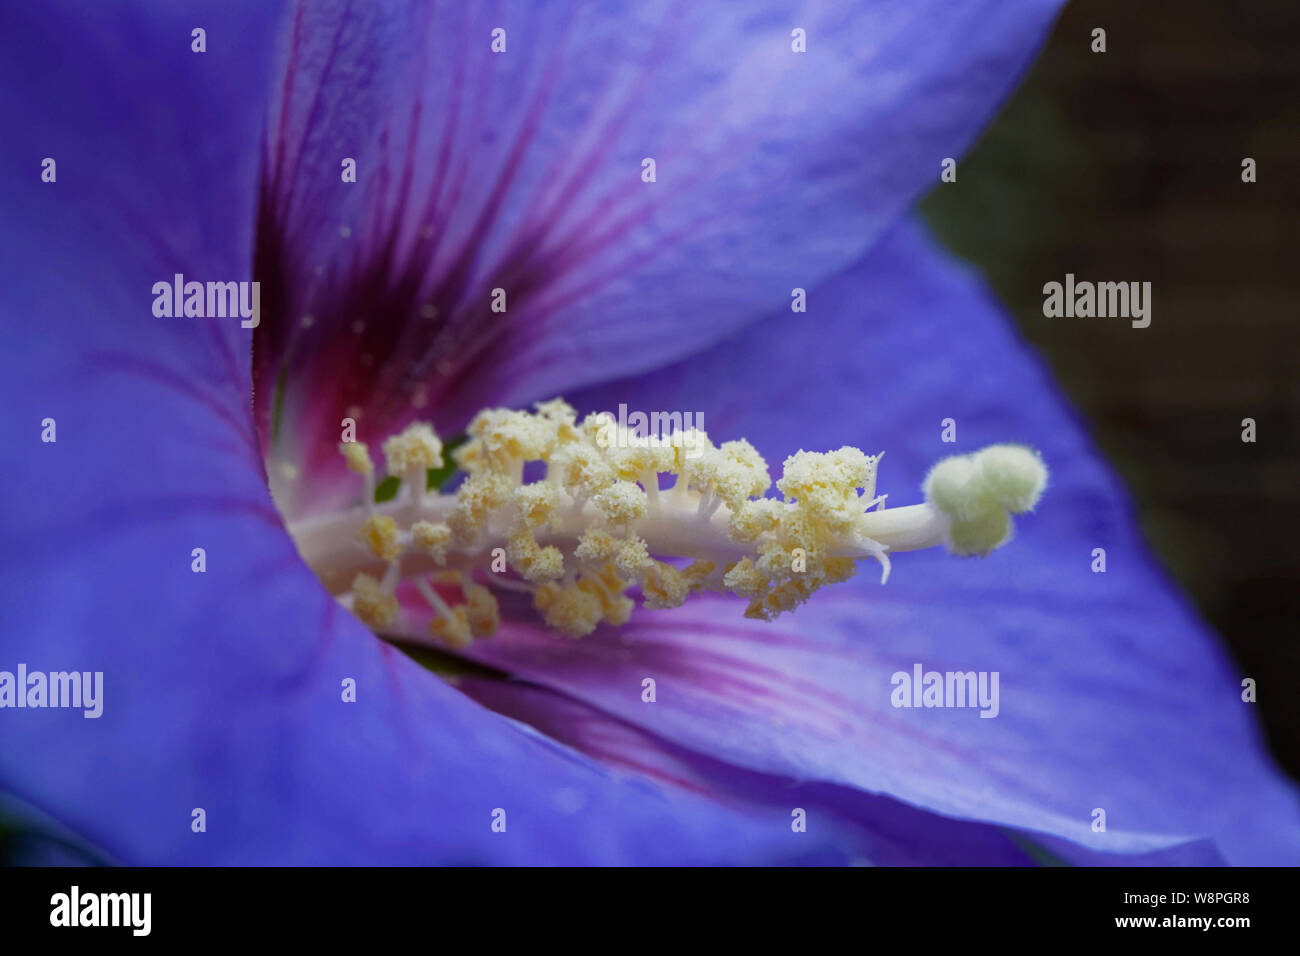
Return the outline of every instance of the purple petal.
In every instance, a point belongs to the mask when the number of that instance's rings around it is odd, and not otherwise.
[[[151,314],[151,283],[180,269],[200,279],[243,279],[251,256],[254,157],[262,125],[262,102],[249,94],[266,79],[269,24],[260,6],[216,4],[200,15],[166,13],[137,24],[126,12],[4,9],[4,116],[17,162],[0,193],[10,243],[0,297],[12,360],[0,380],[7,480],[0,513],[7,544],[0,562],[5,670],[103,672],[102,716],[88,719],[77,709],[5,709],[0,789],[79,834],[113,860],[132,863],[660,863],[838,859],[816,840],[791,848],[783,822],[757,820],[635,780],[620,780],[587,758],[478,706],[384,644],[337,606],[300,560],[271,501],[255,445],[247,332],[231,319],[157,319]],[[208,28],[208,60],[189,52],[189,29],[198,22]],[[41,156],[58,157],[58,182],[39,182]],[[57,442],[41,442],[44,418],[56,419]],[[190,829],[195,808],[206,811],[206,832]],[[506,810],[506,833],[491,830],[496,808]],[[193,571],[194,548],[205,549],[205,573]],[[356,681],[356,703],[342,701],[347,679]]]
[[[1180,845],[1159,853],[1118,856],[1097,853],[1038,834],[1012,834],[986,824],[954,819],[923,811],[885,796],[877,796],[836,785],[803,781],[746,770],[674,744],[575,699],[523,681],[466,676],[456,680],[457,688],[490,708],[523,721],[617,769],[653,778],[670,786],[698,792],[752,812],[792,818],[796,809],[802,810],[808,833],[833,833],[833,840],[857,862],[879,865],[1025,865],[1042,860],[1031,844],[1043,844],[1062,860],[1081,865],[1215,865],[1222,862],[1208,843]]]
[[[742,620],[738,601],[699,599],[679,611],[639,616],[620,638],[601,633],[561,650],[528,635],[483,645],[480,658],[583,700],[678,744],[753,770],[857,786],[942,813],[1060,835],[1101,852],[1136,852],[1207,836],[1232,863],[1300,861],[1297,795],[1266,753],[1251,705],[1241,702],[1241,675],[1152,561],[1133,523],[1130,503],[1040,366],[1017,339],[980,281],[952,266],[915,225],[905,224],[859,266],[811,294],[808,315],[778,314],[734,340],[661,373],[570,396],[582,409],[700,410],[714,438],[748,437],[774,464],[796,449],[826,449],[848,442],[886,453],[878,487],[895,506],[917,500],[925,469],[937,458],[1003,440],[1041,447],[1054,477],[1038,513],[1020,520],[1017,540],[983,561],[961,561],[936,552],[899,555],[887,587],[867,572],[765,628]],[[981,720],[973,710],[897,709],[890,704],[891,676],[919,663],[927,670],[1000,672],[1001,713]],[[649,675],[661,684],[659,704],[647,709],[627,690]],[[958,445],[941,443],[941,421],[958,421]],[[1106,548],[1108,573],[1091,573],[1092,549]],[[1090,830],[1096,807],[1107,811],[1107,833]]]
[[[273,317],[259,329],[257,374],[262,428],[269,433],[277,382],[287,381],[274,453],[316,475],[315,495],[342,472],[333,448],[341,418],[360,408],[366,437],[377,438],[412,417],[428,417],[449,432],[484,405],[519,403],[677,359],[788,302],[794,287],[812,287],[858,258],[939,173],[942,159],[961,154],[1032,55],[1059,3],[871,1],[845,5],[643,3],[620,5],[374,3],[345,21],[333,5],[309,4],[297,19],[269,147],[260,208],[257,267]],[[356,159],[357,183],[342,182],[341,162]],[[493,29],[506,30],[506,53],[492,53]],[[806,30],[807,53],[792,51],[794,29]],[[505,290],[507,312],[492,312],[493,289]],[[655,183],[641,181],[646,157],[657,161]]]

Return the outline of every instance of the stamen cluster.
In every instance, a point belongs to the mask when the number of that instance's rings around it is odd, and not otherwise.
[[[490,408],[476,415],[453,459],[465,477],[453,495],[425,494],[424,470],[443,465],[443,444],[429,424],[415,423],[383,443],[388,470],[407,484],[406,500],[382,512],[374,507],[374,468],[364,444],[341,445],[349,467],[366,479],[366,516],[353,531],[370,555],[386,568],[382,578],[360,571],[351,581],[352,610],[377,631],[392,628],[400,615],[394,588],[407,577],[434,613],[428,631],[441,642],[458,647],[496,632],[500,616],[494,592],[473,579],[477,570],[497,590],[524,590],[547,625],[574,638],[589,634],[602,624],[624,625],[638,601],[652,610],[677,607],[698,591],[730,592],[747,600],[746,617],[768,620],[803,603],[819,588],[851,578],[862,558],[878,559],[887,579],[890,552],[947,543],[957,553],[986,553],[1007,538],[1010,512],[1029,510],[1041,493],[1046,474],[1036,456],[1019,446],[1001,446],[940,463],[926,482],[927,504],[888,510],[874,492],[879,457],[848,446],[826,453],[799,451],[785,460],[774,498],[767,463],[743,438],[716,445],[698,428],[653,438],[629,431],[604,413],[578,420],[574,408],[557,398],[526,411]],[[541,462],[540,477],[525,481],[528,464]]]

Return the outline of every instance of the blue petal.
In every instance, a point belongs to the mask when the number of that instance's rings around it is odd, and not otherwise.
[[[747,770],[674,744],[580,701],[524,681],[467,676],[456,680],[459,689],[498,712],[515,717],[615,768],[650,777],[671,786],[703,793],[732,805],[748,807],[752,812],[793,819],[800,810],[807,833],[828,834],[857,863],[896,866],[925,865],[1021,866],[1054,858],[1078,865],[1217,865],[1222,862],[1211,846],[1203,842],[1145,854],[1117,856],[1093,852],[1039,834],[1011,833],[991,825],[945,817],[915,808],[886,796],[868,795],[844,786],[804,781]]]
[[[378,438],[410,417],[431,415],[443,430],[456,429],[485,404],[510,404],[662,364],[701,348],[789,300],[794,287],[812,288],[859,257],[939,173],[943,158],[960,156],[1029,60],[1059,5],[1058,1],[962,3],[877,0],[847,4],[683,4],[411,3],[366,4],[362,15],[343,21],[334,5],[311,5],[295,29],[288,75],[275,117],[259,238],[259,273],[276,289],[275,320],[258,331],[258,384],[264,397],[285,376],[284,420],[293,423],[275,454],[319,470],[338,466],[318,438],[352,408],[361,408],[368,435]],[[357,183],[341,183],[343,157],[357,160]],[[792,50],[795,29],[807,31],[807,53]],[[495,28],[505,30],[506,52],[491,52]],[[504,290],[506,312],[492,312],[493,289]],[[642,181],[644,159],[656,160],[656,181]]]
[[[4,123],[11,136],[0,198],[8,238],[0,306],[9,335],[5,374],[0,379],[6,466],[0,587],[4,670],[103,672],[102,716],[69,709],[5,709],[0,788],[118,860],[131,863],[730,862],[839,858],[814,841],[791,848],[784,821],[755,820],[639,781],[618,779],[587,758],[478,706],[384,644],[337,606],[299,559],[267,492],[251,416],[248,335],[234,320],[158,319],[152,315],[151,284],[180,270],[198,279],[245,279],[251,255],[254,172],[272,25],[259,5],[218,5],[197,14],[172,8],[140,23],[124,11],[75,11],[89,26],[51,10],[4,9]],[[190,27],[208,29],[208,54],[190,54]],[[40,159],[57,157],[58,182],[40,183]],[[56,420],[57,442],[41,442],[45,418]],[[192,571],[195,548],[205,549],[206,572]],[[206,832],[190,829],[196,808],[206,812]],[[343,703],[342,686],[355,679],[357,702]],[[491,828],[497,808],[506,810],[506,833]]]
[[[638,618],[619,641],[598,635],[561,659],[524,640],[498,642],[480,652],[484,659],[591,703],[682,745],[750,769],[854,785],[942,813],[1054,834],[1102,852],[1143,852],[1195,838],[1212,838],[1229,863],[1300,862],[1300,815],[1296,792],[1268,757],[1251,704],[1241,702],[1241,674],[1150,558],[1136,528],[1129,500],[1040,366],[1017,338],[980,281],[951,265],[914,224],[903,224],[864,262],[810,295],[807,315],[784,312],[706,353],[665,371],[568,397],[582,408],[697,411],[714,439],[747,436],[774,465],[796,449],[828,449],[847,443],[885,452],[878,489],[896,506],[918,500],[924,471],[937,458],[1003,440],[1040,447],[1053,474],[1039,513],[1020,519],[1017,540],[983,561],[962,561],[937,552],[899,555],[885,588],[869,569],[851,583],[816,594],[808,605],[766,627],[742,620],[738,602],[703,598],[678,611]],[[919,663],[926,669],[1000,672],[1001,713],[982,720],[972,711],[893,708],[890,677]],[[659,676],[662,691],[654,709],[623,700],[613,689],[641,676]],[[1093,548],[1106,548],[1108,572],[1091,573]],[[941,442],[941,422],[956,420],[958,444]],[[1096,808],[1107,813],[1107,832],[1091,832]]]

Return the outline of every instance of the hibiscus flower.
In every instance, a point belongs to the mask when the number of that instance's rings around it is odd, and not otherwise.
[[[1296,795],[1269,760],[1229,659],[1146,554],[1121,487],[979,281],[947,259],[907,212],[951,157],[959,157],[1023,70],[1051,22],[1057,3],[644,4],[238,3],[4,10],[4,72],[7,371],[3,381],[11,482],[4,500],[4,667],[103,673],[102,712],[6,708],[0,782],[8,812],[102,860],[125,863],[816,863],[1269,862],[1297,860]],[[587,415],[620,408],[700,412],[708,434],[695,459],[633,463],[584,490],[589,471],[646,451]],[[156,314],[152,289],[177,277],[260,284],[257,319]],[[898,674],[997,674],[996,707],[905,707]],[[803,545],[819,589],[773,567],[772,554]],[[506,572],[457,562],[473,545],[506,553]],[[655,503],[676,517],[650,528]]]

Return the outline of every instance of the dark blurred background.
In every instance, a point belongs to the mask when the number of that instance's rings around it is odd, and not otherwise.
[[[1300,319],[1300,230],[1300,4],[1290,0],[1191,0],[1163,3],[1128,0],[1076,0],[1067,7],[1030,75],[958,170],[957,182],[936,187],[921,208],[950,250],[979,266],[1092,426],[1093,435],[1135,494],[1147,539],[1258,686],[1258,708],[1275,755],[1292,776],[1300,778]],[[1153,306],[1151,327],[1134,330],[1126,320],[1044,318],[1042,285],[1070,272],[1080,280],[1151,281]],[[1241,419],[1257,420],[1257,443],[1241,442]],[[1092,30],[1106,29],[1107,53],[1091,53]],[[1257,182],[1242,183],[1242,159],[1257,161]]]

